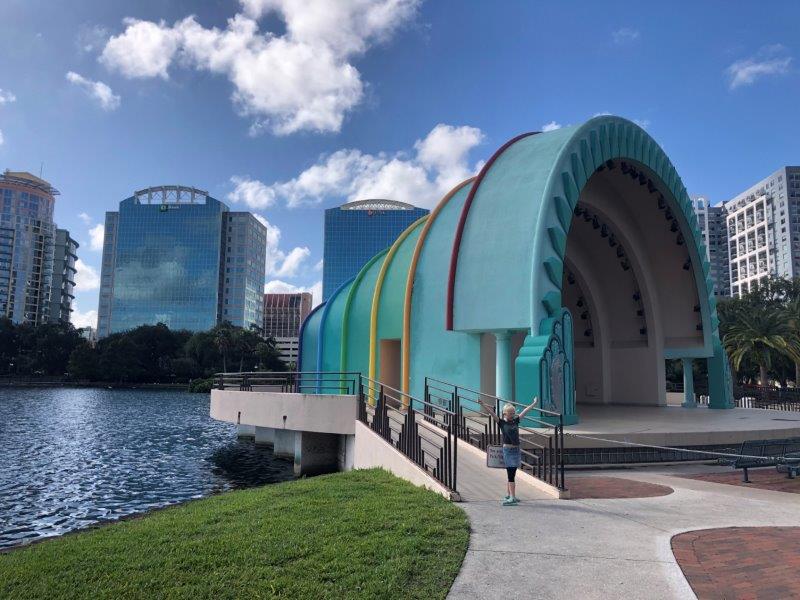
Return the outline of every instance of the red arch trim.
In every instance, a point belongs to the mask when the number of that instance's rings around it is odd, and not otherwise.
[[[452,247],[447,287],[446,318],[446,330],[453,331],[454,295],[455,280],[461,241],[469,212],[476,193],[484,177],[498,157],[509,147],[521,139],[540,133],[541,132],[528,132],[519,135],[509,140],[498,149],[487,161],[473,182],[460,215]]]

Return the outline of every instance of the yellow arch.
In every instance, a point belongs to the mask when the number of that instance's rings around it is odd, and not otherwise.
[[[405,290],[403,313],[403,321],[401,343],[401,392],[408,394],[410,387],[410,347],[411,313],[413,286],[418,262],[429,231],[441,211],[458,191],[473,182],[475,178],[473,177],[462,182],[449,191],[440,201],[430,214],[428,220],[425,224],[416,243],[409,268]]]
[[[413,223],[402,232],[398,238],[390,248],[381,266],[377,279],[374,291],[371,309],[370,318],[369,355],[369,378],[375,381],[377,342],[377,325],[380,297],[385,276],[392,261],[399,247],[412,231],[423,221],[429,217],[429,215],[425,215]],[[370,397],[371,403],[374,403],[374,398]],[[404,405],[407,400],[404,398]]]

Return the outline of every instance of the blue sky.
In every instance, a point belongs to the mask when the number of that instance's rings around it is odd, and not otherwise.
[[[519,132],[578,123],[602,111],[620,115],[643,124],[670,155],[690,192],[705,194],[714,202],[724,201],[784,164],[800,164],[800,76],[798,72],[800,4],[794,2],[748,3],[712,2],[496,2],[389,0],[216,0],[210,1],[166,0],[54,2],[50,0],[4,0],[0,5],[0,168],[40,172],[60,190],[55,219],[81,242],[76,321],[82,325],[91,322],[96,307],[102,216],[138,188],[175,182],[205,189],[237,210],[252,210],[269,224],[268,280],[270,289],[315,288],[321,278],[323,209],[348,199],[379,195],[431,207],[450,186],[470,174],[502,143]]]

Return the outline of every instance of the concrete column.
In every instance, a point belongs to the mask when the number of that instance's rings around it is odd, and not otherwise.
[[[255,436],[256,427],[254,425],[238,424],[237,427],[237,436],[240,438],[254,438]]]
[[[274,445],[275,432],[275,428],[256,426],[254,428],[254,440],[257,445],[265,445],[270,447]]]
[[[295,454],[295,438],[299,433],[292,430],[276,429],[274,430],[274,455],[278,457],[289,458],[294,458]]]
[[[309,432],[295,432],[294,441],[294,471],[296,475],[313,475],[335,472],[339,469],[339,460],[340,434]]]
[[[511,353],[511,332],[497,332],[494,334],[496,339],[496,362],[495,395],[505,400],[513,400],[512,395],[512,376]]]
[[[696,408],[697,404],[694,393],[693,380],[693,360],[690,358],[682,358],[684,385],[684,399],[682,406],[686,408]]]

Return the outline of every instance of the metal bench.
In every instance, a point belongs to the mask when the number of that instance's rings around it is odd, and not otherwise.
[[[773,466],[780,472],[787,471],[789,479],[800,473],[800,439],[782,439],[780,440],[759,440],[743,442],[740,449],[740,457],[734,460],[732,464],[733,468],[743,470],[743,482],[750,483],[748,472],[749,468]]]

